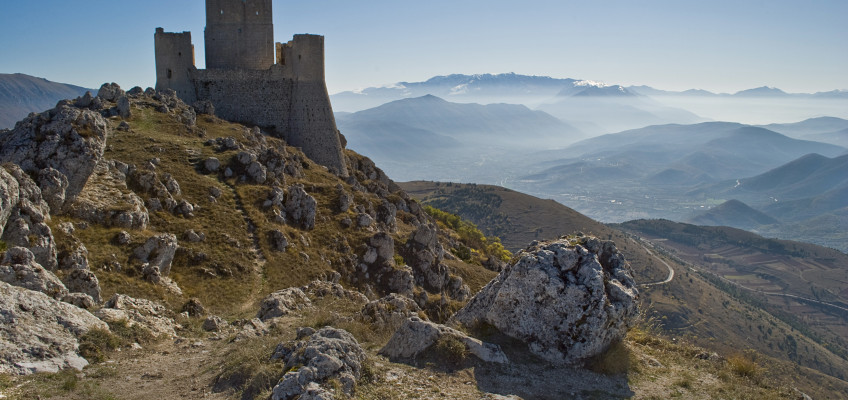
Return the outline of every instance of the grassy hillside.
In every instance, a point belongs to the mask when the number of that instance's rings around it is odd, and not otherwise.
[[[552,200],[545,200],[497,186],[485,185],[416,181],[398,183],[411,196],[429,205],[456,214],[478,225],[485,234],[500,237],[507,250],[516,251],[526,247],[532,240],[546,240],[578,232],[588,234],[615,241],[635,269],[637,282],[643,283],[663,280],[669,272],[637,243],[619,231],[608,227]]]
[[[398,184],[424,202],[456,213],[476,223],[488,234],[498,233],[509,248],[519,238],[526,240],[543,239],[583,229],[598,235],[610,235],[618,243],[627,243],[623,251],[633,266],[637,281],[645,282],[646,263],[652,263],[656,276],[664,277],[667,272],[661,261],[668,263],[676,272],[670,283],[640,287],[640,292],[646,316],[663,334],[727,355],[751,351],[759,355],[771,373],[793,382],[815,398],[841,398],[848,388],[844,373],[848,363],[833,346],[843,341],[841,326],[832,316],[819,320],[832,325],[815,330],[806,329],[801,321],[791,316],[798,312],[815,312],[811,309],[801,309],[797,303],[788,308],[770,307],[767,302],[725,284],[706,269],[695,268],[678,257],[666,245],[668,241],[643,240],[640,236],[654,238],[642,232],[632,236],[629,224],[605,226],[553,201],[540,199],[495,186],[426,182],[409,182]],[[693,241],[708,236],[710,230],[733,232],[726,237],[725,245],[746,242],[750,247],[736,247],[731,253],[741,257],[759,257],[765,266],[783,262],[793,265],[815,266],[821,272],[824,263],[829,263],[831,280],[844,253],[802,243],[767,240],[741,230],[687,226]],[[831,290],[844,284],[837,280],[828,283]],[[797,280],[786,279],[785,287],[800,284]],[[656,232],[676,232],[670,227],[662,226]]]
[[[748,346],[764,353],[803,365],[844,380],[848,366],[845,337],[848,337],[848,304],[845,289],[848,278],[848,255],[835,250],[799,242],[767,239],[745,231],[724,227],[704,227],[661,220],[638,220],[615,226],[651,241],[657,248],[678,264],[691,281],[681,280],[679,285],[693,285],[699,280],[707,282],[715,294],[707,294],[704,284],[697,290],[671,285],[662,289],[662,300],[657,300],[652,292],[646,293],[646,299],[657,303],[654,307],[666,315],[670,329],[694,335],[702,339],[713,340],[720,346]],[[682,299],[681,305],[675,305],[673,299]],[[737,306],[727,302],[731,299],[738,301]]]
[[[138,166],[151,166],[161,177],[168,173],[178,181],[181,191],[174,199],[195,204],[193,216],[178,216],[166,211],[151,211],[147,229],[128,229],[130,244],[119,245],[121,230],[66,215],[50,219],[60,252],[79,241],[86,246],[92,271],[97,275],[106,298],[116,293],[160,301],[167,307],[166,316],[175,318],[177,337],[154,339],[115,324],[112,335],[86,336],[86,346],[101,349],[102,360],[82,370],[20,377],[0,375],[0,397],[15,399],[169,399],[173,398],[264,399],[286,371],[282,363],[269,357],[279,343],[294,339],[298,328],[332,326],[350,331],[368,353],[362,379],[357,384],[357,397],[367,399],[422,398],[478,399],[515,393],[525,398],[738,398],[789,398],[796,395],[794,386],[818,398],[837,398],[848,391],[848,385],[808,368],[790,364],[740,338],[746,320],[765,321],[770,317],[709,285],[697,276],[683,278],[685,270],[668,258],[655,258],[640,242],[570,211],[571,228],[551,228],[538,234],[555,236],[577,230],[616,240],[645,279],[649,272],[665,278],[667,262],[674,266],[679,277],[669,284],[641,288],[648,318],[621,343],[585,365],[554,368],[529,355],[526,346],[489,331],[483,338],[502,345],[513,363],[502,367],[437,352],[410,363],[395,363],[377,354],[396,328],[393,324],[377,325],[358,318],[363,304],[331,296],[313,300],[316,307],[295,312],[268,324],[266,334],[243,335],[265,294],[339,272],[342,286],[376,297],[382,286],[361,271],[355,260],[364,255],[366,240],[378,231],[388,233],[395,242],[395,263],[403,263],[402,250],[417,220],[434,221],[366,159],[350,151],[345,152],[352,177],[344,179],[332,174],[280,140],[259,134],[251,128],[207,116],[198,116],[197,125],[186,124],[178,110],[162,112],[162,104],[144,97],[134,102],[128,131],[118,130],[120,118],[109,118],[113,129],[104,158]],[[255,184],[221,172],[209,174],[201,164],[211,156],[230,166],[237,153],[264,147],[277,150],[289,168],[276,179],[281,186],[300,184],[317,202],[315,229],[305,229],[292,222],[282,223],[264,203],[277,183]],[[471,256],[445,258],[451,275],[460,276],[475,292],[497,274],[479,265],[498,246],[483,248],[476,243],[495,243],[467,223],[434,211],[440,225],[439,241],[447,251],[469,247]],[[182,295],[144,280],[131,250],[159,232],[176,234],[180,244],[169,276],[182,288]],[[340,189],[352,195],[354,204],[368,210],[390,202],[399,205],[394,226],[353,227],[345,219],[357,217],[355,210],[340,208]],[[121,189],[107,174],[97,173],[90,178],[81,196],[100,197],[106,209],[117,211],[127,207],[113,191],[132,191],[146,200],[152,195],[139,190],[134,182]],[[727,310],[724,325],[701,323],[698,327],[717,326],[715,333],[721,345],[693,335],[678,335],[674,329],[698,313],[697,308]],[[416,287],[414,296],[427,304],[419,315],[442,321],[463,303]],[[198,298],[209,314],[216,314],[231,322],[219,332],[204,332],[202,318],[179,314],[190,297]],[[798,350],[809,348],[836,368],[843,368],[807,339],[775,319],[772,334],[796,337]],[[284,252],[272,249],[269,231],[280,229],[290,245]],[[195,242],[185,239],[188,229],[205,235],[205,239]],[[238,143],[238,149],[214,145],[227,137]],[[706,296],[702,303],[694,302],[692,296]],[[549,205],[545,210],[551,218],[556,214]]]

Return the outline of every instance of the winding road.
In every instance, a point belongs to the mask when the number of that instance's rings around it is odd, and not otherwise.
[[[669,273],[666,279],[661,281],[639,284],[638,287],[646,287],[665,284],[669,283],[673,280],[675,275],[674,270],[668,263],[657,256],[652,252],[645,246],[640,241],[639,244],[646,252],[667,267]]]

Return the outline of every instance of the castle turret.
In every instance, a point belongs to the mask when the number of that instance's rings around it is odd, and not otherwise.
[[[275,47],[273,35],[272,0],[206,0],[207,23],[205,33],[206,67],[210,69],[237,69],[264,70],[270,68],[275,62]]]
[[[194,82],[193,84],[191,73],[195,68],[194,48],[192,44],[190,32],[174,33],[164,32],[163,28],[156,28],[155,37],[156,86],[156,90],[161,90],[169,88],[175,90],[180,98],[190,103],[194,101],[195,97]]]

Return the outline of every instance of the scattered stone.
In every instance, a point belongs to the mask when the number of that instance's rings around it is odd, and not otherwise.
[[[204,165],[205,170],[211,173],[214,173],[218,171],[221,166],[221,163],[218,158],[212,157],[205,159],[203,166]]]
[[[311,302],[301,288],[288,288],[272,293],[261,302],[257,316],[260,320],[265,321],[274,318],[285,316],[294,311],[304,309],[312,306]]]
[[[130,118],[132,116],[130,102],[127,96],[122,96],[117,99],[116,105],[118,114],[121,118],[126,119]]]
[[[218,332],[225,328],[227,325],[226,321],[220,317],[215,315],[207,317],[204,322],[202,326],[202,330],[209,332]]]
[[[133,255],[144,263],[148,263],[153,267],[157,267],[162,276],[168,276],[175,253],[178,247],[177,239],[174,234],[162,234],[151,237],[144,244],[133,251]]]
[[[191,317],[198,317],[202,316],[206,314],[206,310],[201,303],[198,298],[190,298],[183,306],[181,309],[181,312],[186,312]]]
[[[125,231],[121,231],[116,235],[114,239],[115,243],[119,244],[120,245],[126,245],[130,243],[132,239],[131,235],[127,232]]]
[[[301,290],[308,296],[313,299],[318,298],[322,298],[330,296],[350,301],[354,303],[365,303],[369,300],[361,292],[346,289],[338,283],[334,283],[329,281],[315,280],[302,287]]]
[[[477,339],[468,336],[461,332],[447,326],[424,321],[417,317],[411,317],[396,331],[385,346],[380,350],[380,354],[384,355],[392,359],[407,359],[415,357],[435,344],[442,338],[447,336],[459,340],[465,345],[469,352],[485,362],[505,364],[509,362],[502,350],[495,344],[485,343]]]
[[[276,230],[271,230],[268,235],[272,250],[280,252],[285,252],[289,245],[288,240],[283,232]]]
[[[317,202],[315,198],[306,193],[302,184],[288,186],[288,195],[285,201],[285,212],[290,221],[306,230],[310,230],[314,228],[317,209]]]
[[[117,130],[120,131],[124,132],[128,132],[131,130],[131,126],[125,121],[123,121],[118,125]]]
[[[360,316],[363,320],[378,325],[387,326],[398,326],[409,318],[418,316],[421,310],[415,301],[408,297],[402,296],[395,293],[392,293],[387,296],[367,303],[360,312]]]
[[[361,228],[367,228],[371,226],[372,225],[374,221],[372,217],[369,214],[365,213],[359,213],[357,216],[357,226]]]
[[[324,327],[303,340],[289,342],[278,345],[271,358],[284,361],[286,365],[284,369],[288,371],[273,389],[272,400],[286,400],[298,398],[310,389],[316,395],[323,395],[315,390],[313,383],[319,386],[332,379],[340,383],[343,394],[347,396],[353,396],[357,380],[361,377],[362,365],[367,359],[367,355],[353,336],[347,331],[330,327]]]
[[[520,252],[504,270],[455,315],[454,319],[468,326],[478,323],[487,323],[509,336],[526,342],[531,352],[553,363],[560,364],[573,364],[603,352],[614,342],[622,339],[630,327],[635,323],[639,313],[637,299],[638,294],[629,264],[612,242],[589,237],[582,237],[577,239],[562,239],[538,243]]]
[[[0,373],[9,374],[28,374],[42,372],[56,372],[65,368],[73,368],[80,370],[89,363],[78,354],[78,338],[93,328],[108,330],[108,326],[88,312],[72,305],[55,300],[42,293],[10,285],[0,281],[0,314],[5,322],[0,324],[0,363]]]
[[[198,233],[191,229],[187,231],[183,234],[184,241],[185,240],[190,243],[197,243],[205,241],[206,237],[207,236],[203,233]]]
[[[83,293],[69,293],[63,297],[62,301],[66,303],[71,304],[82,309],[89,310],[95,308],[98,304],[92,297],[87,294]]]

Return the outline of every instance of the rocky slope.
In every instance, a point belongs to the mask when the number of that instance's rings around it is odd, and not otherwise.
[[[299,399],[428,397],[474,398],[513,395],[529,398],[652,396],[658,393],[739,392],[757,396],[786,395],[792,389],[763,378],[755,386],[722,357],[691,361],[692,347],[679,347],[639,335],[623,338],[627,327],[635,326],[635,291],[622,255],[596,238],[565,246],[581,258],[577,275],[593,282],[564,288],[575,296],[560,306],[526,303],[515,312],[570,315],[594,305],[589,319],[604,317],[596,327],[617,326],[616,331],[568,330],[568,339],[588,349],[563,366],[549,368],[526,337],[486,324],[463,327],[449,321],[466,304],[473,308],[475,293],[497,274],[481,265],[497,266],[487,248],[475,248],[461,258],[452,253],[462,236],[431,218],[372,162],[350,151],[346,155],[350,177],[342,179],[261,130],[219,120],[209,104],[184,105],[172,91],[128,90],[107,83],[95,96],[88,94],[21,121],[12,131],[0,132],[0,222],[4,252],[0,265],[4,351],[0,360],[0,394],[12,398],[248,398]],[[651,383],[651,374],[681,364],[697,373],[697,378],[669,388]],[[552,269],[547,244],[528,248],[513,264],[524,266],[526,257],[538,259],[540,272]],[[427,332],[431,345],[391,352],[393,342],[422,344],[413,333]],[[567,272],[544,292],[556,293],[575,271]],[[501,271],[502,282],[522,282],[527,278],[507,276],[516,266]],[[532,380],[548,385],[517,387],[500,383]],[[566,340],[556,329],[543,335],[554,340]],[[624,371],[603,366],[623,364],[635,366]],[[585,299],[576,294],[582,286],[592,294]]]

